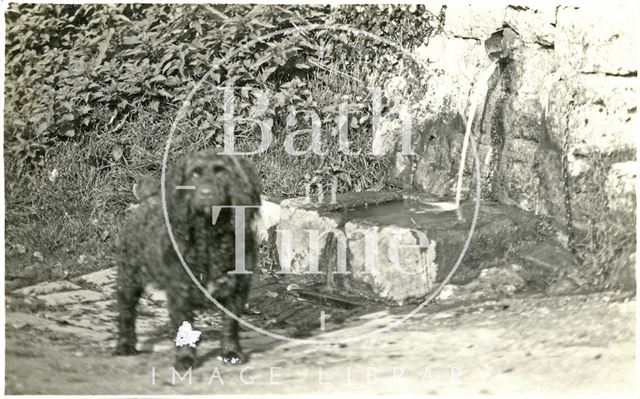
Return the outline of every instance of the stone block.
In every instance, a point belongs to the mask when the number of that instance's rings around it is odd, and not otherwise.
[[[562,148],[566,134],[569,134],[569,158],[571,175],[576,176],[585,169],[576,161],[576,157],[583,158],[592,154],[610,154],[622,151],[635,151],[636,120],[637,108],[637,80],[631,78],[596,75],[575,75],[566,78],[554,86],[550,96],[548,122],[550,139],[557,148]]]
[[[57,292],[45,295],[43,295],[37,297],[49,306],[62,306],[77,303],[84,303],[100,301],[105,299],[102,293],[90,290],[76,290],[74,291]]]
[[[354,278],[370,285],[377,296],[401,302],[408,298],[419,298],[425,296],[435,285],[438,268],[435,259],[437,242],[429,241],[421,248],[419,239],[412,230],[406,227],[392,226],[378,226],[359,223],[347,222],[345,226],[345,233],[349,240],[348,244],[349,256],[349,268]],[[397,257],[390,255],[390,248],[395,241],[403,247],[398,249]],[[371,257],[371,269],[367,264],[367,250]],[[368,242],[364,232],[372,235]],[[366,248],[371,242],[371,249]]]
[[[559,7],[557,14],[557,23],[555,39],[555,48],[561,63],[572,66],[580,72],[622,75],[628,75],[637,71],[637,34],[636,30],[638,10],[635,4],[603,3],[593,3],[577,7]]]
[[[274,228],[278,224],[280,217],[280,205],[278,202],[269,200],[263,197],[260,212],[260,217],[256,224],[256,228],[260,241],[267,241],[269,238],[269,231]]]
[[[457,211],[431,196],[414,195],[405,199],[386,202],[372,201],[369,206],[356,205],[357,201],[348,201],[352,206],[309,209],[302,199],[283,201],[282,205],[291,215],[281,220],[279,230],[287,230],[291,238],[287,243],[277,242],[281,266],[298,275],[310,271],[309,260],[316,258],[323,274],[341,272],[334,280],[340,285],[332,288],[344,291],[351,287],[369,287],[366,293],[397,304],[421,299],[433,290],[437,284],[445,279],[456,263],[467,239],[474,210],[474,202],[467,202]],[[467,253],[453,279],[456,283],[466,283],[478,276],[481,263],[502,256],[507,249],[522,239],[529,239],[535,234],[536,218],[516,208],[482,202],[477,226]],[[311,250],[308,229],[323,232],[331,228],[342,238],[334,239],[332,246],[327,239],[331,234],[322,235],[315,250]],[[384,193],[351,193],[350,198],[360,197],[360,203],[369,203],[369,196],[384,196]],[[340,271],[338,260],[341,247],[344,251],[345,268]],[[289,259],[283,255],[287,244],[292,255]]]
[[[31,286],[25,287],[12,291],[13,294],[21,295],[25,296],[38,295],[44,295],[63,291],[76,290],[80,289],[81,287],[72,283],[68,281],[54,281],[52,282],[45,282],[41,283]]]
[[[486,3],[453,3],[447,4],[444,32],[454,37],[471,38],[480,40],[484,40],[490,36],[493,32],[501,28],[503,25],[505,14],[504,4],[490,2]]]
[[[630,161],[613,164],[611,167],[607,177],[606,188],[609,210],[616,213],[633,215],[636,208],[636,188],[638,171],[640,166],[637,161]]]
[[[83,282],[95,285],[100,287],[114,283],[116,279],[117,271],[116,267],[106,269],[102,270],[91,273],[78,277],[77,280],[81,283]]]
[[[524,43],[536,43],[545,46],[551,46],[554,44],[556,13],[555,6],[549,3],[529,1],[523,1],[510,4],[505,10],[505,23],[517,32]]]

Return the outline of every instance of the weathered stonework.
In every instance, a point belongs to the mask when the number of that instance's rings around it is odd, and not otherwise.
[[[607,178],[606,186],[606,190],[608,197],[608,207],[610,212],[625,214],[636,208],[636,184],[638,172],[640,165],[635,161],[628,161],[612,165]]]
[[[419,155],[412,180],[414,188],[441,194],[452,194],[464,128],[453,134],[448,126],[458,112],[466,117],[469,113],[470,97],[480,72],[490,61],[483,42],[496,30],[504,26],[512,28],[517,35],[510,55],[490,80],[488,93],[476,114],[474,131],[481,160],[484,194],[488,198],[552,216],[562,224],[566,219],[565,185],[578,210],[575,215],[577,226],[586,226],[591,193],[585,178],[602,166],[594,159],[612,155],[613,162],[632,160],[636,145],[637,82],[636,47],[633,22],[635,7],[631,5],[587,5],[579,7],[544,5],[524,1],[505,4],[448,4],[444,10],[444,29],[428,39],[415,53],[429,65],[429,107],[436,110],[417,144]],[[463,186],[467,191],[473,176],[472,160],[469,155]],[[567,173],[561,168],[564,157],[567,161]]]
[[[504,22],[513,29],[520,34],[521,39],[526,43],[533,44],[533,43],[545,46],[554,46],[555,34],[556,7],[551,4],[546,4],[542,2],[528,1],[530,2],[516,2],[506,7],[505,12]]]
[[[635,147],[637,95],[637,79],[599,75],[591,75],[577,74],[565,78],[554,87],[550,94],[549,115],[548,120],[550,137],[555,144],[560,147],[568,133],[572,168],[572,175],[577,175],[582,168],[574,165],[576,157],[585,157],[592,153],[609,154],[622,151],[634,151]]]
[[[393,193],[377,192],[338,195],[336,204],[310,204],[301,198],[282,201],[283,214],[278,229],[289,237],[277,241],[281,272],[312,278],[310,271],[317,272],[327,289],[354,296],[378,298],[396,304],[420,300],[434,290],[438,284],[445,280],[458,261],[468,238],[475,207],[473,201],[465,202],[459,211],[449,209],[435,197],[422,194],[397,198]],[[478,276],[485,264],[500,259],[509,248],[535,237],[538,219],[517,208],[483,202],[480,208],[476,229],[465,257],[451,280],[454,284],[466,284]],[[309,230],[317,230],[320,238],[314,251],[311,244]],[[311,265],[313,259],[317,260],[317,271]],[[345,262],[340,266],[340,255]]]
[[[317,210],[306,208],[304,199],[299,199],[284,200],[281,204],[281,216],[278,226],[279,234],[276,242],[278,246],[279,261],[282,271],[296,273],[306,273],[310,271],[310,237],[307,230],[315,230],[322,232],[338,228],[338,220],[331,216],[324,216]],[[319,236],[316,257],[318,259],[325,247],[329,234]]]
[[[573,66],[579,73],[596,73],[622,75],[628,75],[637,71],[637,54],[636,31],[638,10],[636,6],[629,4],[625,5],[603,3],[586,5],[581,7],[559,7],[557,13],[555,44],[556,52],[561,63]]]
[[[350,238],[348,246],[350,271],[358,279],[372,287],[375,294],[383,298],[401,301],[407,298],[422,298],[435,287],[438,266],[435,262],[437,242],[431,241],[425,250],[418,247],[419,242],[409,229],[396,226],[369,226],[351,222],[347,222],[345,226],[345,234]],[[398,264],[393,263],[389,256],[389,246],[391,241],[396,240],[405,247],[398,251]],[[367,240],[361,230],[367,231],[372,235],[374,246],[369,250],[373,266],[369,271],[366,262]]]
[[[588,237],[596,225],[609,222],[605,213],[606,205],[634,221],[634,191],[626,189],[637,179],[626,162],[635,161],[637,109],[637,44],[635,32],[636,5],[589,4],[580,6],[564,6],[528,1],[516,1],[508,3],[468,4],[433,3],[429,9],[445,23],[414,52],[427,64],[426,97],[420,105],[430,111],[421,113],[426,120],[415,123],[423,128],[415,142],[416,160],[410,165],[400,163],[396,166],[413,174],[408,180],[413,188],[439,195],[453,196],[466,123],[473,123],[481,170],[483,198],[519,207],[551,218],[566,238],[573,231]],[[471,97],[481,72],[491,62],[484,43],[495,32],[505,26],[516,32],[507,58],[502,60],[488,83],[488,90],[476,110],[474,121],[466,121],[470,113]],[[475,183],[472,154],[469,150],[463,184],[463,198],[469,198]],[[451,122],[462,119],[462,124]]]
[[[497,6],[490,3],[470,3],[466,4],[462,3],[447,4],[445,24],[445,32],[451,36],[475,39],[487,37],[496,30],[502,27],[505,14],[504,7]]]

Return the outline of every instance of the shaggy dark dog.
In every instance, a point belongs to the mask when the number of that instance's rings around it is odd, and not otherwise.
[[[235,209],[222,208],[213,225],[217,212],[211,206],[260,206],[261,185],[257,174],[246,159],[221,154],[216,150],[204,150],[184,158],[167,174],[166,189],[166,204],[172,231],[181,253],[189,268],[211,295],[237,316],[241,314],[249,292],[251,274],[229,274],[235,267]],[[127,355],[136,353],[136,306],[146,284],[153,281],[166,291],[172,330],[174,335],[185,320],[193,325],[193,308],[204,305],[215,307],[195,285],[180,262],[168,235],[163,213],[159,182],[144,179],[137,184],[136,195],[141,202],[132,211],[120,236],[117,284],[117,299],[119,312],[116,354]],[[221,341],[222,357],[225,362],[235,363],[247,361],[239,345],[237,321],[225,315]],[[253,226],[260,209],[245,208],[245,267],[248,272],[254,270],[257,259],[257,240]],[[187,346],[177,348],[176,367],[186,369],[195,365],[195,349]]]

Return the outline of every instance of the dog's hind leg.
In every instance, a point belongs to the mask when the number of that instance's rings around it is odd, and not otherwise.
[[[118,267],[116,287],[117,304],[119,313],[118,318],[118,334],[117,345],[114,354],[119,355],[129,355],[136,354],[136,343],[137,339],[135,329],[137,314],[136,308],[143,291],[143,287],[140,277],[140,269],[125,262],[121,262]]]
[[[248,360],[247,356],[242,350],[239,341],[239,321],[226,315],[225,314],[223,320],[221,340],[222,358],[223,362],[234,364],[243,363]],[[244,307],[249,293],[250,277],[248,274],[243,276],[237,276],[238,279],[235,291],[231,296],[227,297],[223,300],[223,304],[227,309],[238,317],[243,313]]]

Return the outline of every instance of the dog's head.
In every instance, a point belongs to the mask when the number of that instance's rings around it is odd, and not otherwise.
[[[203,150],[192,154],[180,160],[171,173],[170,186],[167,186],[167,191],[172,193],[174,211],[181,211],[175,207],[183,207],[183,211],[193,216],[198,214],[211,215],[212,206],[249,205],[260,205],[261,182],[248,161],[235,156],[221,154],[219,150]]]

